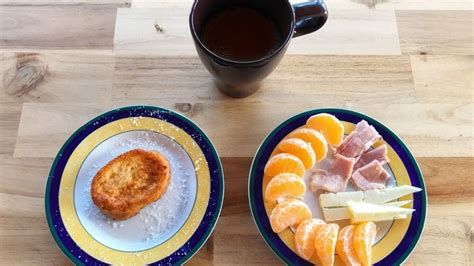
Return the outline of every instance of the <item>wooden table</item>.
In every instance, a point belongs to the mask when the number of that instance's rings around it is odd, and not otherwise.
[[[247,197],[247,175],[254,152],[267,133],[284,119],[305,109],[332,106],[361,111],[383,122],[397,132],[413,151],[423,170],[429,196],[428,220],[421,241],[407,264],[474,264],[473,227],[474,223],[473,94],[473,13],[471,0],[327,0],[331,16],[326,26],[317,33],[294,39],[283,61],[258,92],[246,99],[231,99],[218,92],[198,59],[188,30],[187,19],[191,0],[7,0],[0,0],[0,164],[0,260],[3,265],[24,264],[69,264],[51,237],[45,219],[43,203],[45,181],[54,156],[67,137],[82,124],[100,113],[113,107],[131,104],[151,104],[171,108],[193,119],[212,139],[222,157],[226,184],[224,208],[214,234],[189,264],[280,264],[259,235],[250,215]]]

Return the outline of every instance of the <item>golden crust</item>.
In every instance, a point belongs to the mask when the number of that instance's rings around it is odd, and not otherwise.
[[[165,157],[158,153],[139,149],[135,149],[122,154],[111,161],[106,165],[94,176],[91,187],[91,194],[93,202],[104,214],[116,220],[125,220],[135,215],[144,207],[160,198],[166,190],[169,182],[170,174],[170,168],[169,163]]]

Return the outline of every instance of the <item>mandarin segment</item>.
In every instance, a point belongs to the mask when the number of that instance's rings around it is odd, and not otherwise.
[[[285,197],[302,198],[306,190],[306,186],[302,178],[295,174],[287,173],[281,173],[272,178],[268,184],[265,191],[264,197],[265,201],[270,202],[274,202]]]
[[[284,140],[278,144],[277,149],[283,152],[288,153],[294,155],[299,158],[302,162],[306,169],[311,169],[315,165],[316,161],[316,155],[311,145],[303,140],[296,138],[290,138]]]
[[[309,260],[313,255],[315,251],[315,242],[316,232],[319,226],[323,225],[326,223],[319,219],[308,219],[303,221],[297,228],[294,235],[294,241],[297,252],[303,259]]]
[[[356,266],[360,266],[361,264],[356,254],[354,243],[354,235],[355,225],[348,225],[340,230],[336,245],[336,249],[337,253],[346,265]]]
[[[334,265],[334,258],[336,243],[337,242],[339,226],[336,224],[325,224],[327,225],[322,225],[318,227],[316,231],[315,244],[315,248],[318,256],[323,266],[324,265]]]
[[[317,162],[321,161],[326,157],[328,149],[327,144],[327,142],[324,136],[318,131],[314,129],[308,128],[301,128],[292,132],[287,136],[290,138],[298,138],[306,142],[310,143],[315,153]]]
[[[265,166],[264,170],[264,174],[272,177],[277,175],[281,173],[292,173],[297,175],[303,177],[305,172],[305,168],[303,164],[299,158],[291,154],[287,153],[281,153],[275,155],[271,157]]]
[[[307,120],[306,125],[308,127],[316,130],[322,133],[326,139],[328,143],[334,146],[338,146],[342,142],[344,133],[344,127],[342,123],[334,116],[326,113],[314,115]]]
[[[303,221],[312,217],[311,211],[307,205],[303,201],[294,199],[286,199],[275,206],[270,215],[270,221],[272,229],[275,233],[279,233],[283,231],[290,226],[299,224]]]
[[[354,232],[354,247],[358,258],[362,265],[366,266],[372,264],[372,246],[374,242],[376,234],[376,225],[372,222],[364,222],[366,223],[361,223],[356,226]]]

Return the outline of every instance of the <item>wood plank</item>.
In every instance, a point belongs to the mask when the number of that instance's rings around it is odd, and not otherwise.
[[[355,103],[350,106],[346,105],[335,105],[335,107],[343,107],[363,112],[381,121],[398,133],[416,156],[438,156],[442,157],[459,156],[473,156],[472,114],[473,104],[460,105],[454,104],[377,104],[370,105]],[[319,106],[309,102],[278,103],[278,109],[274,102],[236,102],[193,102],[183,103],[163,102],[163,106],[181,111],[188,110],[182,114],[188,115],[209,135],[221,156],[226,157],[248,157],[253,156],[259,144],[270,131],[287,118],[295,114]],[[23,108],[14,155],[16,157],[54,157],[66,138],[85,122],[104,111],[111,109],[113,106],[94,104],[54,104],[26,103]]]
[[[334,9],[373,10],[473,10],[472,2],[469,0],[419,0],[415,1],[411,0],[331,0],[326,1],[326,5],[331,13]],[[194,1],[192,0],[182,0],[178,1],[174,0],[131,0],[131,8],[189,8]],[[292,0],[291,3],[307,2],[307,0]]]
[[[0,154],[5,154],[12,155],[14,151],[15,143],[17,138],[17,134],[20,121],[21,114],[22,108],[21,104],[15,103],[1,103],[0,106]]]
[[[474,46],[472,45],[474,40],[473,30],[473,17],[474,13],[471,11],[396,11],[398,26],[398,30],[400,37],[400,46],[404,54],[419,54],[423,55],[428,54],[451,55],[472,55]]]
[[[104,51],[99,53],[95,52],[91,53],[84,51],[81,53],[52,53],[46,52],[36,53],[28,52],[24,53],[18,52],[4,52],[0,59],[0,74],[3,78],[0,82],[0,102],[104,102],[109,101],[111,96],[112,81],[114,65],[114,58],[113,53]]]
[[[400,46],[395,14],[393,10],[360,10],[334,9],[330,14],[328,21],[325,26],[315,33],[293,39],[288,49],[288,54],[318,54],[341,55],[392,55],[401,54]]]
[[[308,103],[312,106],[326,106],[330,104],[342,105],[355,102],[371,104],[383,102],[398,103],[412,103],[416,101],[410,64],[408,56],[286,56],[275,71],[264,82],[262,88],[253,95],[245,99],[236,100],[225,96],[216,90],[210,75],[197,58],[178,58],[139,56],[117,57],[112,97],[114,102],[126,103],[141,102],[147,102],[155,104],[216,101],[226,101],[238,104],[243,104],[256,101],[286,103],[290,100],[294,103]]]
[[[36,198],[43,198],[45,189],[46,182],[53,159],[47,158],[14,158],[10,155],[5,155],[0,155],[0,193],[8,194],[12,194],[20,196]]]
[[[122,7],[131,6],[130,0],[0,0],[0,6],[43,6],[74,5],[92,5],[116,7]]]
[[[22,112],[14,156],[17,157],[34,157],[41,158],[54,157],[71,133],[90,119],[104,110],[104,105],[100,104],[75,104],[71,103],[65,104],[39,104],[41,107],[33,112],[29,111],[36,104],[29,103],[25,103]],[[52,147],[46,149],[43,145],[47,143],[52,144]],[[47,128],[54,125],[54,131]],[[51,111],[59,107],[59,112]],[[42,139],[44,144],[40,144]],[[25,132],[22,128],[26,128]],[[43,117],[43,119],[38,118]]]
[[[335,9],[331,14],[331,18],[323,28],[316,33],[297,38],[292,41],[287,54],[400,54],[400,50],[395,15],[393,10],[361,11]],[[126,8],[118,9],[113,50],[117,53],[152,54],[167,56],[195,56],[196,53],[188,25],[189,8]],[[161,30],[156,29],[157,24]]]
[[[410,57],[417,100],[428,103],[468,103],[473,102],[474,66],[474,56],[442,56],[420,55],[414,55]]]
[[[59,6],[9,7],[0,7],[0,32],[2,32],[0,39],[0,48],[7,48],[11,47],[22,48],[55,48],[59,49],[70,48],[93,48],[95,49],[112,48],[116,13],[116,8],[112,7],[70,6]]]

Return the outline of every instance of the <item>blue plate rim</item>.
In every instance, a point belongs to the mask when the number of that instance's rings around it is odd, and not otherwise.
[[[265,212],[263,215],[266,222],[265,227],[261,224],[259,216],[263,216],[257,211],[255,192],[262,194],[260,181],[260,190],[254,188],[257,168],[257,160],[260,160],[264,150],[267,149],[266,153],[267,157],[264,161],[266,162],[271,152],[279,141],[290,132],[300,126],[305,125],[301,121],[306,121],[309,116],[321,113],[329,113],[334,115],[340,119],[340,116],[349,117],[359,121],[363,119],[376,128],[381,134],[385,133],[396,142],[405,154],[401,154],[396,150],[406,168],[407,166],[402,157],[410,162],[413,171],[409,171],[409,178],[413,184],[412,175],[416,174],[416,185],[422,189],[422,192],[414,194],[414,207],[416,202],[422,207],[421,210],[417,210],[414,214],[408,230],[401,242],[394,251],[374,265],[381,265],[392,264],[396,265],[401,264],[406,260],[416,247],[420,240],[425,227],[428,208],[427,190],[421,170],[414,156],[400,137],[391,129],[387,126],[373,118],[363,113],[341,108],[318,108],[304,111],[294,115],[286,119],[270,132],[263,140],[259,146],[252,161],[249,173],[248,182],[248,196],[252,217],[259,232],[267,245],[278,258],[289,265],[297,263],[299,265],[313,265],[301,258],[293,252],[279,239],[278,235],[272,232]],[[407,247],[403,242],[407,237],[409,230],[415,222],[413,217],[418,217],[418,225],[416,225],[416,234]],[[287,127],[299,119],[300,123],[289,129]],[[280,132],[281,136],[277,139],[272,139]],[[263,207],[263,197],[260,198],[261,207]],[[400,249],[404,249],[402,254],[394,254],[400,252]],[[285,249],[286,255],[279,249]],[[273,141],[272,146],[268,146],[271,140]],[[263,167],[261,166],[261,172],[263,177]],[[286,127],[286,132],[281,133]],[[342,119],[344,122],[348,119]],[[278,243],[277,247],[274,241]]]
[[[183,264],[199,251],[208,239],[213,231],[221,214],[223,204],[225,187],[223,167],[217,151],[215,147],[209,138],[200,127],[195,124],[192,120],[172,110],[160,106],[144,105],[131,105],[117,108],[111,110],[100,114],[78,128],[66,141],[58,152],[54,160],[46,182],[45,195],[45,214],[49,229],[57,245],[70,261],[77,265],[82,265],[92,263],[99,265],[106,265],[108,264],[95,258],[87,254],[78,246],[74,242],[68,235],[61,218],[59,208],[54,208],[52,213],[51,190],[51,186],[53,182],[60,182],[61,177],[58,173],[62,173],[65,164],[68,160],[72,152],[83,139],[100,127],[116,120],[123,118],[140,116],[161,119],[165,116],[164,120],[173,124],[179,127],[192,136],[202,150],[208,163],[211,181],[211,194],[205,214],[198,228],[184,245],[167,257],[151,264]],[[65,246],[64,239],[68,239],[74,249],[75,250],[71,250]],[[58,172],[58,164],[62,164],[62,169]],[[78,140],[78,135],[85,133],[83,137]],[[59,216],[61,223],[57,224],[58,218],[52,215]],[[68,156],[63,156],[68,149]],[[58,234],[63,232],[63,237]],[[167,119],[175,119],[171,122]],[[208,148],[207,152],[202,148]],[[176,121],[179,125],[172,123]],[[193,134],[187,131],[193,131]]]

